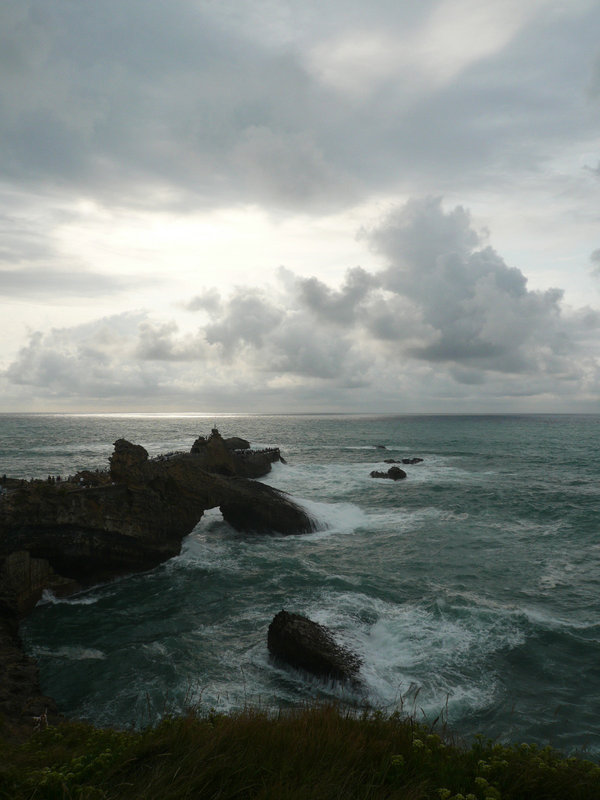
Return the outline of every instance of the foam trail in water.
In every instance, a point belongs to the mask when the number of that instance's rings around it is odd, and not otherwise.
[[[36,656],[48,656],[52,658],[57,658],[75,661],[90,660],[106,660],[106,654],[102,651],[95,648],[76,646],[64,646],[53,650],[45,647],[37,648],[35,652]]]
[[[60,598],[55,596],[50,589],[45,589],[39,602],[38,605],[42,605],[46,604],[53,605],[91,605],[97,603],[101,598],[114,593],[112,592],[103,591],[96,594],[85,594],[81,593],[67,597]]]

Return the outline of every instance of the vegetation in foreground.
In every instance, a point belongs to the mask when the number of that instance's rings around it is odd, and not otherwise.
[[[600,800],[600,766],[579,758],[565,758],[551,749],[526,744],[505,746],[478,739],[469,749],[454,743],[431,728],[399,715],[370,712],[359,716],[335,707],[326,706],[270,715],[261,711],[247,710],[238,714],[172,717],[145,731],[119,731],[70,722],[35,733],[25,744],[4,738],[0,740],[0,797],[15,800],[51,799],[62,800],[178,800],[182,798],[250,798],[264,800],[394,799],[415,800]]]

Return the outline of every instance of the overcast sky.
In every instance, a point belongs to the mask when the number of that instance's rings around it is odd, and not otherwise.
[[[596,0],[332,0],[98,0],[1,0],[0,10],[0,411],[380,411],[401,412],[600,411],[600,3]]]

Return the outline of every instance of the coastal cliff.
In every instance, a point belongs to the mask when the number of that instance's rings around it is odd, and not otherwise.
[[[19,620],[33,608],[45,590],[64,595],[123,574],[147,570],[180,553],[182,538],[192,530],[207,509],[219,507],[225,520],[239,531],[287,534],[313,531],[314,521],[284,493],[248,478],[266,474],[281,456],[277,448],[255,451],[247,449],[245,439],[224,440],[216,429],[207,438],[199,437],[189,453],[175,453],[150,459],[145,448],[122,439],[116,440],[108,471],[83,471],[66,480],[28,481],[4,480],[0,505],[0,714],[12,722],[31,726],[31,718],[55,709],[52,701],[41,696],[35,664],[22,654],[17,632]]]

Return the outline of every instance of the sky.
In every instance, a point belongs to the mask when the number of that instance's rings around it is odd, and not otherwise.
[[[468,413],[600,412],[600,4],[595,0],[330,0],[101,0],[1,0],[0,19],[0,411],[313,412]]]

